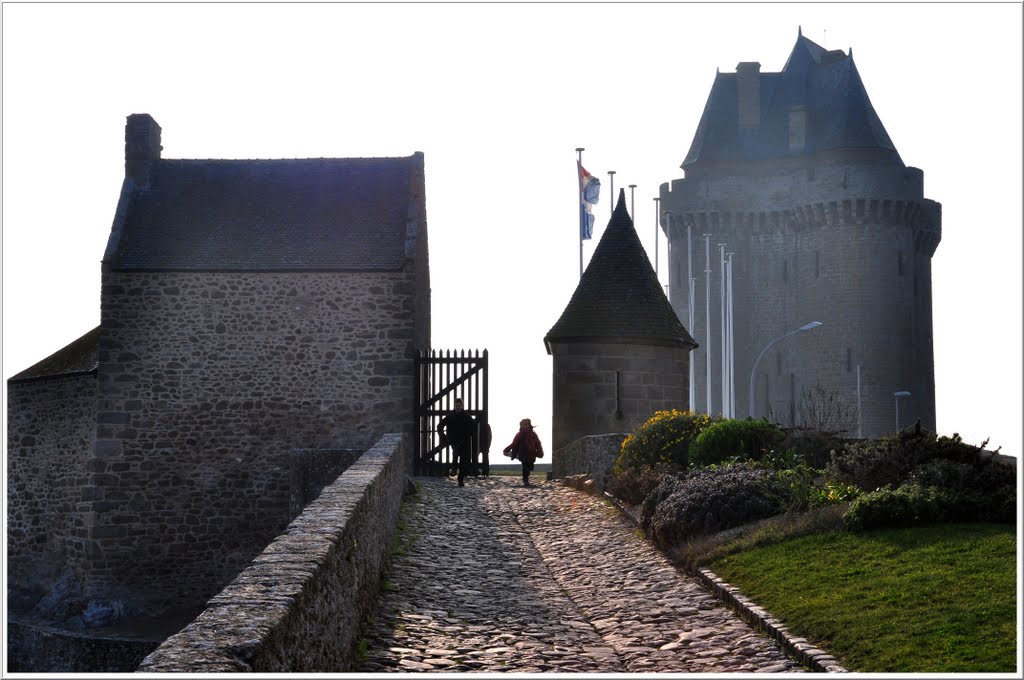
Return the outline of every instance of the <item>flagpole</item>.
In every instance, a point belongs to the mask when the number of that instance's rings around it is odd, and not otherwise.
[[[728,320],[729,342],[729,391],[730,395],[729,418],[735,418],[735,384],[734,361],[734,327],[733,304],[733,253],[728,253],[728,275],[727,279],[728,291]]]
[[[692,219],[687,219],[686,223],[687,235],[687,269],[688,291],[688,320],[689,326],[688,330],[691,334],[696,332],[694,327],[695,317],[694,307],[695,303],[695,281],[692,270]],[[691,351],[689,377],[689,389],[690,411],[697,413],[695,379],[695,373],[696,369],[693,355]]]
[[[710,299],[710,278],[711,274],[710,255],[710,234],[704,233],[705,245],[705,258],[706,262],[705,275],[705,297],[706,317],[705,321],[706,339],[705,355],[706,359],[706,412],[709,416],[713,414],[712,405],[711,373],[712,369],[711,342]]]
[[[654,200],[656,204],[655,219],[655,268],[656,278],[658,275],[658,253],[659,231],[660,207],[660,197],[655,197]]]
[[[635,196],[634,191],[637,185],[631,184],[627,186],[632,190],[630,195],[631,199],[631,209],[630,207],[631,219],[634,224],[635,229],[636,218],[635,213]]]
[[[610,202],[610,214],[615,212],[614,211],[615,206],[614,201],[614,176],[616,173],[616,171],[612,170],[607,172],[610,177],[610,190],[609,194]]]
[[[720,300],[721,344],[721,367],[722,383],[721,387],[722,413],[723,417],[728,417],[728,397],[726,385],[728,379],[727,368],[727,334],[726,285],[725,243],[719,243],[720,257]]]
[[[579,256],[580,278],[582,278],[583,268],[583,232],[584,228],[583,221],[584,218],[582,206],[582,177],[580,176],[581,160],[581,156],[585,148],[577,146],[576,150],[578,158],[578,204],[577,208],[580,216],[579,233]]]

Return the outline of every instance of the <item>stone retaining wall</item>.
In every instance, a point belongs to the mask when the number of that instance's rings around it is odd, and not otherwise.
[[[411,451],[407,436],[387,434],[331,484],[227,587],[208,601],[206,611],[144,659],[138,672],[346,672],[350,667],[361,622],[375,601],[382,567],[387,559],[411,465]]]
[[[552,459],[552,478],[559,479],[578,474],[586,474],[593,478],[597,492],[602,492],[610,480],[612,467],[619,453],[622,442],[628,435],[624,433],[614,433],[610,434],[588,435],[575,440],[555,452]]]

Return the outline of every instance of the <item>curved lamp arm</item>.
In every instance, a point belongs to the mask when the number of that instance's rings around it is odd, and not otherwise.
[[[768,349],[778,342],[785,338],[797,333],[811,330],[823,326],[822,322],[813,321],[783,335],[769,342],[760,353],[756,359],[752,367],[749,385],[749,396],[748,407],[749,417],[755,418],[755,376],[757,367],[759,362]]]

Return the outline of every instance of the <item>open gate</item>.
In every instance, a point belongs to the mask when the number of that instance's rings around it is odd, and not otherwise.
[[[462,397],[464,409],[477,421],[477,431],[472,448],[480,474],[489,475],[489,457],[486,445],[489,431],[488,408],[488,380],[487,376],[488,352],[485,348],[482,353],[477,350],[419,352],[415,360],[415,372],[417,448],[415,462],[415,475],[445,476],[456,464],[451,446],[441,446],[437,432],[437,426],[441,419],[454,410],[454,399]]]

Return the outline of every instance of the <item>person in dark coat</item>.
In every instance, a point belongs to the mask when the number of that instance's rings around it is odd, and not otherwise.
[[[520,460],[522,464],[523,485],[529,488],[529,477],[534,467],[534,463],[537,458],[543,457],[543,450],[539,437],[535,432],[530,419],[526,418],[520,421],[520,429],[515,436],[511,444],[503,450],[504,453]]]
[[[451,445],[456,463],[458,467],[458,486],[462,487],[467,473],[473,460],[472,445],[472,440],[476,430],[476,420],[464,410],[462,398],[456,398],[453,411],[443,418],[438,425],[438,429],[443,441],[447,441]]]

